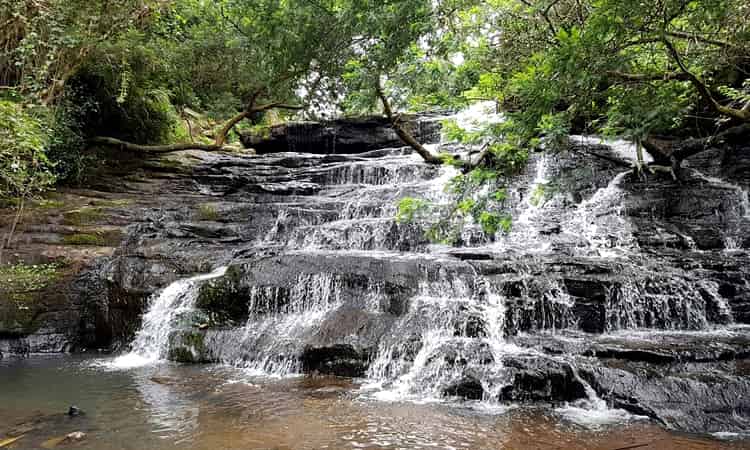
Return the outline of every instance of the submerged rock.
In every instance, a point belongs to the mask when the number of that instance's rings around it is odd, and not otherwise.
[[[85,414],[81,409],[74,405],[71,405],[68,410],[67,415],[71,417],[81,416],[81,415]]]

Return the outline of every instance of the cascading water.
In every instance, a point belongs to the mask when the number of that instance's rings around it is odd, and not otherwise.
[[[535,174],[528,185],[516,211],[511,232],[506,235],[501,233],[497,241],[496,247],[502,251],[510,248],[519,249],[526,253],[536,253],[548,251],[551,243],[541,235],[538,225],[539,219],[544,213],[546,191],[549,181],[549,173],[550,157],[544,155],[534,160]]]
[[[706,269],[666,261],[664,268],[649,260],[660,257],[657,251],[640,245],[644,233],[633,220],[627,172],[612,176],[618,169],[608,166],[597,179],[591,172],[567,174],[562,155],[533,155],[528,173],[509,184],[514,220],[513,230],[490,245],[487,240],[470,248],[453,249],[430,245],[420,224],[400,224],[395,219],[399,198],[416,197],[445,205],[452,200],[443,187],[459,172],[453,167],[432,167],[401,148],[358,155],[340,155],[325,162],[313,155],[302,155],[293,169],[283,166],[284,174],[315,186],[314,193],[283,200],[272,197],[273,208],[262,220],[245,264],[247,293],[236,296],[246,303],[248,314],[239,322],[207,328],[202,335],[207,359],[246,369],[249,374],[283,377],[308,371],[304,357],[310,349],[326,352],[346,351],[346,359],[366,359],[364,395],[383,400],[433,400],[456,396],[492,402],[527,398],[513,396],[514,376],[537,360],[573,370],[573,376],[561,369],[559,377],[581,388],[576,399],[550,393],[549,380],[540,381],[541,398],[568,404],[557,411],[574,421],[624,420],[625,412],[607,407],[607,393],[583,378],[575,365],[596,352],[574,354],[566,345],[573,341],[578,350],[596,337],[614,338],[625,348],[633,330],[695,332],[733,323],[733,290],[723,281],[703,279]],[[174,283],[155,298],[130,353],[118,361],[125,367],[131,360],[151,362],[164,358],[175,322],[193,307],[199,282],[222,275],[217,273]],[[732,219],[748,215],[747,197],[738,187],[717,186],[738,194]],[[569,175],[577,183],[575,192],[561,192],[561,175]],[[698,248],[688,229],[673,227],[680,240]],[[629,352],[618,347],[606,355],[650,355],[651,348]],[[621,141],[612,152],[624,158],[633,149]],[[459,118],[468,127],[477,127],[475,112]],[[360,344],[376,334],[371,346]],[[255,268],[267,259],[274,260],[267,266]],[[493,115],[490,120],[501,121],[502,115]]]
[[[637,249],[637,244],[632,233],[632,226],[628,220],[623,217],[623,200],[625,193],[619,186],[630,173],[629,171],[618,174],[605,188],[597,190],[591,198],[581,202],[564,226],[565,231],[573,235],[581,235],[585,240],[585,245],[581,250],[584,255],[592,255],[615,258],[624,256],[627,252]]]
[[[251,289],[249,306],[250,316],[245,325],[239,329],[225,330],[209,333],[204,340],[214,359],[236,366],[248,369],[250,373],[263,375],[282,376],[294,375],[301,372],[300,354],[304,346],[304,338],[317,330],[325,316],[341,304],[341,286],[335,275],[323,273],[314,275],[300,275],[292,287],[260,287]]]
[[[392,400],[437,398],[453,394],[460,384],[465,384],[467,373],[471,373],[473,381],[480,384],[473,395],[490,400],[496,399],[505,382],[502,373],[502,359],[505,354],[518,349],[505,343],[505,299],[491,290],[482,279],[476,278],[466,281],[454,275],[449,274],[438,282],[424,283],[420,286],[418,295],[411,299],[409,310],[396,325],[392,337],[382,342],[368,375],[372,381],[371,388],[377,388],[376,398]]]
[[[176,328],[177,323],[183,315],[191,313],[194,309],[197,292],[196,286],[205,281],[223,276],[226,271],[227,267],[220,267],[210,273],[176,281],[151,298],[149,309],[143,316],[141,329],[137,333],[130,352],[116,359],[110,363],[111,367],[118,368],[132,368],[152,364],[165,359],[169,348],[169,339],[171,334]]]

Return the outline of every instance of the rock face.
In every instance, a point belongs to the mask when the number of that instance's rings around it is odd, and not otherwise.
[[[453,396],[527,403],[603,402],[683,431],[708,432],[742,430],[750,418],[749,398],[750,282],[748,178],[733,167],[750,158],[750,148],[716,149],[712,159],[691,160],[683,185],[665,179],[633,180],[608,161],[585,154],[576,145],[556,155],[534,155],[526,172],[506,182],[515,225],[509,235],[486,237],[469,226],[456,247],[432,246],[424,237],[424,223],[398,223],[394,218],[398,199],[412,195],[442,204],[450,200],[442,188],[454,169],[427,165],[406,149],[371,149],[375,142],[363,131],[364,142],[349,154],[320,145],[319,135],[303,140],[307,154],[276,153],[257,156],[193,152],[149,162],[129,175],[106,174],[87,191],[64,191],[65,201],[28,224],[15,248],[19,260],[65,257],[74,259],[46,289],[48,302],[35,303],[34,323],[5,319],[26,310],[7,300],[0,318],[0,350],[5,354],[92,348],[120,348],[131,339],[150,296],[176,280],[228,264],[225,275],[196,284],[195,310],[176,324],[169,338],[168,358],[182,362],[222,362],[280,374],[300,372],[370,377],[401,396]],[[65,236],[87,233],[106,238],[75,246]],[[268,153],[291,147],[269,141]],[[597,153],[615,151],[602,145]]]
[[[403,145],[384,116],[364,117],[340,119],[327,122],[294,122],[273,126],[261,132],[241,134],[241,141],[245,147],[255,149],[259,154],[285,152],[295,152],[321,154],[343,154],[360,153],[383,148],[398,147]],[[437,143],[440,138],[441,125],[437,118],[414,116],[401,117],[404,121],[404,128],[422,143]]]

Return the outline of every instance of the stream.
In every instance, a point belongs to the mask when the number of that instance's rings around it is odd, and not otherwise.
[[[49,440],[78,430],[86,433],[85,441],[59,447],[104,450],[218,449],[427,448],[508,448],[561,449],[580,448],[613,449],[645,444],[647,449],[746,449],[744,441],[724,441],[666,431],[646,421],[630,420],[608,425],[581,425],[545,408],[487,407],[481,403],[447,402],[383,402],[369,398],[358,381],[331,377],[295,377],[276,379],[249,376],[244,371],[223,366],[191,366],[164,364],[126,371],[105,370],[100,365],[109,360],[65,356],[1,361],[3,389],[0,393],[0,423],[18,426],[38,420],[38,428],[28,432],[10,448],[36,449]],[[86,414],[71,418],[64,414],[72,402]],[[51,415],[40,415],[38,411],[57,411]]]
[[[748,185],[721,177],[720,171],[688,163],[684,186],[662,178],[640,183],[609,162],[576,150],[576,145],[597,146],[597,151],[621,158],[629,154],[626,143],[576,136],[569,152],[532,154],[528,167],[505,186],[514,220],[512,231],[487,237],[469,221],[456,246],[438,245],[425,239],[425,222],[401,223],[395,219],[398,200],[410,196],[444,206],[453,200],[443,187],[458,173],[455,168],[430,166],[406,149],[378,149],[355,154],[335,154],[336,129],[312,130],[310,124],[287,130],[289,152],[264,155],[202,155],[188,177],[163,176],[159,189],[171,188],[162,205],[142,210],[143,221],[128,227],[125,245],[87,274],[86,280],[106,280],[106,284],[81,284],[88,295],[149,292],[140,323],[124,351],[112,356],[95,354],[0,359],[0,423],[22,437],[8,448],[54,448],[56,437],[82,430],[87,438],[70,446],[95,449],[403,448],[624,449],[668,449],[747,448],[750,425],[750,278]],[[106,299],[99,319],[121,323],[119,305]],[[332,148],[322,154],[291,152],[314,147],[320,134]],[[64,416],[71,404],[87,413],[78,417]]]

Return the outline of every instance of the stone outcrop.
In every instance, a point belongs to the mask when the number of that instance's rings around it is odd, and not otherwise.
[[[343,154],[360,153],[385,148],[402,146],[403,144],[392,128],[387,118],[379,116],[340,119],[324,122],[293,122],[276,125],[257,131],[241,134],[241,142],[247,148],[252,148],[260,154],[284,152],[295,152],[321,154]],[[438,118],[418,116],[402,116],[403,126],[409,133],[422,143],[439,143],[441,125]]]
[[[618,185],[611,184],[622,169],[607,161],[573,150],[549,157],[543,205],[523,234],[512,234],[508,242],[467,234],[463,242],[476,241],[476,247],[430,248],[420,224],[396,223],[394,205],[403,195],[441,198],[440,169],[426,165],[404,149],[372,150],[391,141],[368,137],[353,151],[343,136],[358,136],[348,123],[340,131],[341,143],[320,146],[322,131],[293,145],[279,137],[249,144],[262,153],[296,150],[319,154],[211,154],[193,151],[148,162],[126,173],[104,173],[85,190],[62,190],[54,207],[33,206],[12,252],[19,263],[60,263],[59,274],[29,299],[26,310],[6,291],[0,305],[0,351],[4,354],[123,348],[136,331],[148,297],[175,280],[229,264],[225,276],[201,284],[194,314],[170,338],[170,359],[182,362],[222,362],[345,376],[387,374],[392,379],[411,369],[419,353],[432,344],[435,353],[419,363],[461,375],[425,381],[442,394],[474,399],[493,397],[503,401],[558,404],[584,399],[590,389],[612,405],[680,430],[704,432],[740,430],[749,418],[748,331],[741,325],[750,323],[750,247],[746,173],[733,169],[750,158],[750,148],[716,149],[717,159],[688,161],[684,185],[654,176],[645,183],[622,175]],[[528,171],[511,181],[510,201],[518,217],[526,207],[540,157],[534,154]],[[429,326],[447,324],[440,341],[427,342]],[[492,337],[521,350],[501,353],[486,343]],[[597,250],[617,252],[620,246],[627,249],[608,258],[595,254]],[[528,251],[531,240],[545,245],[538,251]],[[490,315],[488,310],[499,298],[503,303]]]

